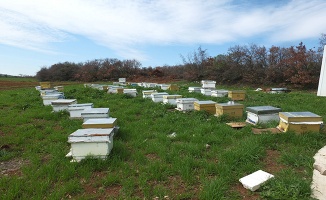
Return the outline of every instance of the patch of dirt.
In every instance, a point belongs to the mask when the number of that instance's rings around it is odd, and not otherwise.
[[[286,166],[281,164],[277,162],[280,157],[280,152],[276,150],[268,150],[267,149],[265,159],[264,157],[263,162],[265,166],[264,171],[268,172],[269,173],[274,174],[280,171],[285,168],[286,168]]]
[[[242,200],[256,200],[261,199],[259,193],[252,192],[249,190],[243,187],[243,186],[240,182],[236,184],[233,189],[239,193]]]
[[[157,155],[153,153],[149,154],[144,155],[146,156],[148,160],[160,160],[160,157]]]
[[[29,162],[22,160],[24,159],[12,159],[12,160],[0,162],[0,177],[3,176],[11,176],[15,175],[17,176],[21,176],[23,175],[21,170],[21,166],[28,163]]]

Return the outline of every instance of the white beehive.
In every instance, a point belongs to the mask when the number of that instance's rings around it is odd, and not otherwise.
[[[143,97],[144,98],[151,98],[151,94],[153,93],[157,93],[157,91],[155,90],[144,90],[142,91]]]
[[[81,117],[83,118],[84,122],[88,120],[88,119],[103,118],[109,118],[109,108],[90,108],[83,110],[81,113]]]
[[[119,83],[125,83],[126,82],[126,78],[119,78]]]
[[[68,136],[68,141],[71,145],[70,152],[65,156],[74,158],[72,161],[76,161],[78,162],[84,159],[88,156],[91,156],[97,158],[105,159],[110,153],[113,147],[113,140],[114,130],[113,128],[105,129],[96,129],[79,129]]]
[[[168,93],[164,92],[160,92],[158,93],[153,93],[151,94],[151,98],[153,102],[163,102],[163,97],[164,95],[168,95]]]
[[[58,93],[59,94],[52,94],[41,96],[43,100],[43,105],[51,105],[51,102],[55,100],[62,99],[65,97],[63,95]]]
[[[169,90],[167,89],[171,86],[168,84],[161,84],[159,85],[162,90]]]
[[[203,95],[210,96],[212,95],[212,90],[208,88],[201,88],[201,92]]]
[[[201,87],[188,87],[188,91],[191,92],[196,92],[200,93],[201,91]]]
[[[41,86],[35,86],[35,89],[39,91],[41,90]]]
[[[261,170],[259,170],[255,172],[240,179],[238,180],[242,183],[243,187],[252,191],[259,189],[259,187],[269,179],[274,177],[273,175]]]
[[[124,88],[123,93],[133,97],[136,97],[137,95],[137,90],[135,89],[125,89]]]
[[[182,95],[163,95],[163,103],[166,104],[176,105],[177,103],[176,104],[176,99],[181,98],[182,98]]]
[[[253,107],[248,107],[246,108],[247,114],[247,122],[255,125],[259,123],[266,123],[270,121],[279,121],[279,112],[281,112],[281,110],[282,109],[271,106],[257,106]]]
[[[212,90],[211,95],[213,97],[224,97],[228,96],[228,90]]]
[[[63,96],[63,92],[60,92],[56,90],[52,89],[47,89],[45,90],[40,90],[40,95],[42,96],[52,94],[62,94]]]
[[[215,88],[216,82],[217,81],[206,80],[202,80],[202,82],[201,80],[202,88]]]
[[[118,86],[112,85],[114,86],[109,86],[107,94],[108,93],[114,93],[114,94],[118,93],[118,89],[123,89],[123,86]]]
[[[117,125],[117,118],[99,118],[97,119],[89,119],[85,121],[82,125],[82,128],[113,128],[114,130],[114,134],[116,134],[118,132],[119,128]]]
[[[93,108],[93,103],[86,103],[82,104],[74,104],[68,105],[68,110],[70,114],[70,118],[81,118],[81,112],[86,109],[91,108]]]
[[[179,98],[177,99],[176,100],[177,106],[177,110],[184,111],[194,110],[194,102],[199,100],[192,98]]]
[[[78,103],[76,99],[57,99],[59,100],[55,100],[51,102],[52,108],[53,106],[53,111],[56,112],[66,110],[68,111],[68,106],[74,104]]]

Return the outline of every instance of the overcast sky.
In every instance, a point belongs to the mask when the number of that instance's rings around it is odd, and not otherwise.
[[[317,47],[321,33],[326,33],[326,0],[0,0],[0,73],[15,75],[34,75],[43,67],[49,67],[53,64],[60,62],[84,62],[88,60],[106,58],[135,59],[141,62],[143,67],[182,64],[181,55],[185,55],[196,50],[200,46],[211,56],[227,53],[228,48],[237,45],[246,45],[255,44],[269,48],[273,45],[286,47],[298,45],[301,41],[309,48]]]

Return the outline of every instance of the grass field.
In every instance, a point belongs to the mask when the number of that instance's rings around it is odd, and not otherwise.
[[[230,119],[225,116],[216,117],[203,111],[197,111],[184,113],[174,110],[171,106],[153,102],[149,99],[143,99],[141,95],[142,88],[137,88],[140,93],[135,99],[121,94],[107,94],[102,91],[77,85],[66,85],[64,91],[66,98],[76,98],[79,103],[94,103],[94,107],[110,107],[110,117],[118,117],[119,133],[115,136],[113,149],[107,160],[87,159],[79,163],[72,163],[65,156],[69,151],[70,145],[67,141],[68,135],[81,128],[82,120],[71,120],[67,112],[52,113],[52,106],[43,106],[39,93],[34,87],[0,91],[0,171],[0,199],[152,199],[156,197],[162,199],[310,199],[313,157],[316,152],[326,144],[326,132],[301,134],[291,133],[253,135],[250,124],[241,129],[233,129],[224,123],[232,121],[245,121],[245,115],[241,120]],[[284,111],[309,111],[326,118],[326,98],[318,97],[312,92],[299,91],[283,94],[269,94],[261,92],[255,92],[253,88],[232,88],[236,89],[245,89],[247,93],[246,100],[241,102],[245,107],[250,106],[268,105],[279,107]],[[238,179],[260,169],[271,173],[276,177],[254,192],[250,192],[242,187]],[[182,82],[180,92],[168,92],[180,94],[184,97],[194,97],[200,100],[212,100],[218,102],[227,102],[228,98],[207,97],[200,94],[187,93],[188,84]],[[276,127],[277,122],[257,126],[261,128]],[[173,133],[177,134],[174,139],[167,136]],[[211,148],[206,148],[207,143]]]

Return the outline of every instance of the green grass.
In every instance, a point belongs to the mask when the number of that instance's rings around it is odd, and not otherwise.
[[[90,88],[85,88],[81,85],[67,85],[64,92],[67,98],[76,98],[79,103],[94,103],[94,107],[110,107],[110,117],[118,117],[119,132],[114,139],[114,148],[106,161],[89,158],[78,163],[71,163],[65,156],[69,151],[68,135],[81,128],[82,120],[71,120],[67,112],[53,113],[51,106],[43,106],[39,93],[35,88],[0,91],[0,146],[9,146],[0,150],[0,163],[20,161],[20,168],[7,175],[0,174],[0,199],[149,199],[168,196],[172,199],[242,199],[236,188],[240,178],[260,169],[269,172],[270,166],[266,166],[265,158],[269,150],[279,153],[273,159],[281,169],[273,172],[274,178],[257,191],[262,199],[309,199],[312,174],[313,156],[326,142],[325,132],[317,133],[295,134],[296,133],[255,135],[251,133],[252,124],[237,130],[225,124],[231,120],[225,116],[216,117],[203,111],[196,111],[184,113],[171,109],[171,105],[163,105],[141,97],[142,88],[136,87],[140,94],[135,98],[117,94],[109,94]],[[322,116],[325,121],[326,114],[326,99],[309,92],[297,91],[285,94],[269,94],[261,92],[255,92],[253,88],[236,88],[216,86],[225,89],[245,89],[247,93],[246,100],[242,102],[245,106],[269,105],[279,107],[284,111],[310,111]],[[180,94],[184,97],[194,97],[200,100],[212,100],[218,102],[227,102],[228,98],[215,98],[187,92],[189,84],[182,82],[180,86],[181,90],[169,94]],[[261,124],[259,127],[275,127],[277,123]],[[177,135],[173,138],[167,137],[173,133]],[[245,121],[244,117],[236,121]],[[206,144],[210,144],[210,148],[206,148]]]

